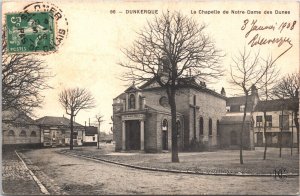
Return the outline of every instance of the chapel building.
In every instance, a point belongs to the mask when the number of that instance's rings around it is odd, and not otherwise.
[[[138,87],[134,83],[127,89],[113,100],[113,127],[114,139],[116,143],[116,151],[140,150],[147,152],[160,152],[166,150],[171,150],[171,111],[168,102],[167,94],[163,88],[159,86],[155,80],[153,79]],[[220,144],[220,128],[219,124],[221,119],[226,113],[226,100],[225,91],[220,94],[207,88],[204,82],[198,83],[194,80],[187,77],[179,80],[179,89],[176,95],[177,127],[178,147],[179,151],[190,150],[196,146],[201,146],[206,149],[210,149],[217,148]]]

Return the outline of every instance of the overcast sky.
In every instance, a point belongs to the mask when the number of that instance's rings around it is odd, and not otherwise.
[[[45,96],[45,101],[41,109],[36,110],[37,117],[50,116],[66,116],[58,101],[58,94],[62,89],[72,87],[84,87],[91,91],[97,102],[97,108],[86,111],[81,111],[75,120],[84,125],[91,117],[91,122],[95,122],[95,115],[101,113],[105,118],[100,130],[108,132],[111,126],[112,104],[113,99],[127,88],[125,83],[118,79],[124,70],[116,63],[125,59],[120,50],[129,46],[136,37],[136,32],[144,26],[146,21],[151,19],[156,15],[146,14],[126,14],[126,10],[137,10],[141,9],[158,10],[159,15],[164,11],[176,10],[197,20],[208,25],[205,31],[215,41],[217,48],[221,49],[226,55],[222,63],[223,67],[228,70],[232,57],[246,46],[253,51],[261,51],[262,58],[270,54],[276,57],[290,46],[286,43],[279,47],[275,44],[251,47],[247,44],[257,33],[266,38],[285,37],[290,38],[293,47],[275,63],[280,67],[282,75],[293,72],[298,72],[299,68],[299,4],[295,3],[277,2],[254,3],[233,1],[234,2],[194,2],[190,1],[173,3],[169,2],[162,3],[158,1],[140,3],[134,2],[117,1],[113,3],[104,1],[54,1],[52,2],[62,10],[68,21],[68,36],[63,45],[58,52],[44,56],[36,55],[45,61],[54,77],[47,82],[54,88],[41,93]],[[250,29],[250,22],[257,19],[257,25],[273,25],[278,28],[282,22],[298,22],[293,29],[285,29],[280,33],[279,29],[252,32],[245,38],[246,31]],[[3,12],[18,12],[29,3],[25,1],[5,2],[2,8]],[[227,82],[229,73],[225,72],[225,77],[221,79],[219,83],[209,86],[219,92],[224,85],[227,95],[233,95]],[[199,10],[219,10],[221,14],[199,14]],[[231,10],[244,10],[246,14],[231,14]],[[289,11],[291,14],[275,14],[275,10]],[[249,23],[244,31],[240,29],[247,18]],[[261,11],[261,14],[247,14],[247,10],[256,11]],[[110,14],[110,10],[122,11],[122,13]],[[228,10],[230,14],[223,14],[223,10]],[[264,14],[264,11],[272,11],[272,14]],[[195,10],[198,14],[191,14],[191,10]]]

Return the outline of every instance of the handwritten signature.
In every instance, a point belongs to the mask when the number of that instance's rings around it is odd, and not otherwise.
[[[279,58],[293,47],[293,45],[292,41],[290,37],[286,36],[265,37],[260,34],[260,32],[265,31],[271,31],[275,33],[277,33],[276,32],[281,34],[285,31],[293,31],[297,22],[295,20],[290,22],[286,22],[286,21],[279,23],[276,22],[272,24],[264,25],[260,25],[258,24],[258,20],[252,20],[250,24],[249,19],[245,19],[241,28],[241,30],[246,32],[245,34],[245,38],[247,38],[253,33],[257,33],[250,39],[251,40],[247,43],[252,47],[259,45],[266,45],[273,44],[278,46],[276,47],[280,47],[286,44],[288,45],[288,48],[285,50],[276,58],[275,59],[272,64]]]

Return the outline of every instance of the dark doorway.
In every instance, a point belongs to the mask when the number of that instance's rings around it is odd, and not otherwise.
[[[272,133],[266,133],[266,139],[267,145],[272,145]]]
[[[257,134],[257,145],[259,146],[263,146],[263,134],[264,133],[260,132],[258,133]]]
[[[164,118],[162,125],[162,150],[168,150],[168,121],[165,119]]]
[[[230,136],[230,144],[233,145],[237,145],[237,135],[235,131],[231,131]]]
[[[140,150],[140,122],[137,120],[129,120],[131,121],[126,121],[126,149],[129,150]]]
[[[166,131],[162,131],[162,149],[164,150],[168,150],[168,132]]]

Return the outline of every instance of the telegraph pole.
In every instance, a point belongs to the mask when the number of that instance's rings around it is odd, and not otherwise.
[[[282,138],[283,124],[283,117],[284,103],[284,96],[283,96],[282,100],[282,104],[281,119],[281,124],[280,128],[281,126],[280,133],[280,152],[279,157],[281,157],[282,153]]]
[[[99,144],[97,145],[99,150],[100,147],[100,132],[101,134],[100,129],[101,122],[105,121],[103,119],[102,121],[103,115],[99,115],[101,114],[97,115],[96,114],[96,118],[98,123],[98,136],[97,140],[98,142],[97,143]]]
[[[293,118],[294,113],[292,111],[292,129],[291,142],[291,157],[293,154],[293,126],[294,116]]]

